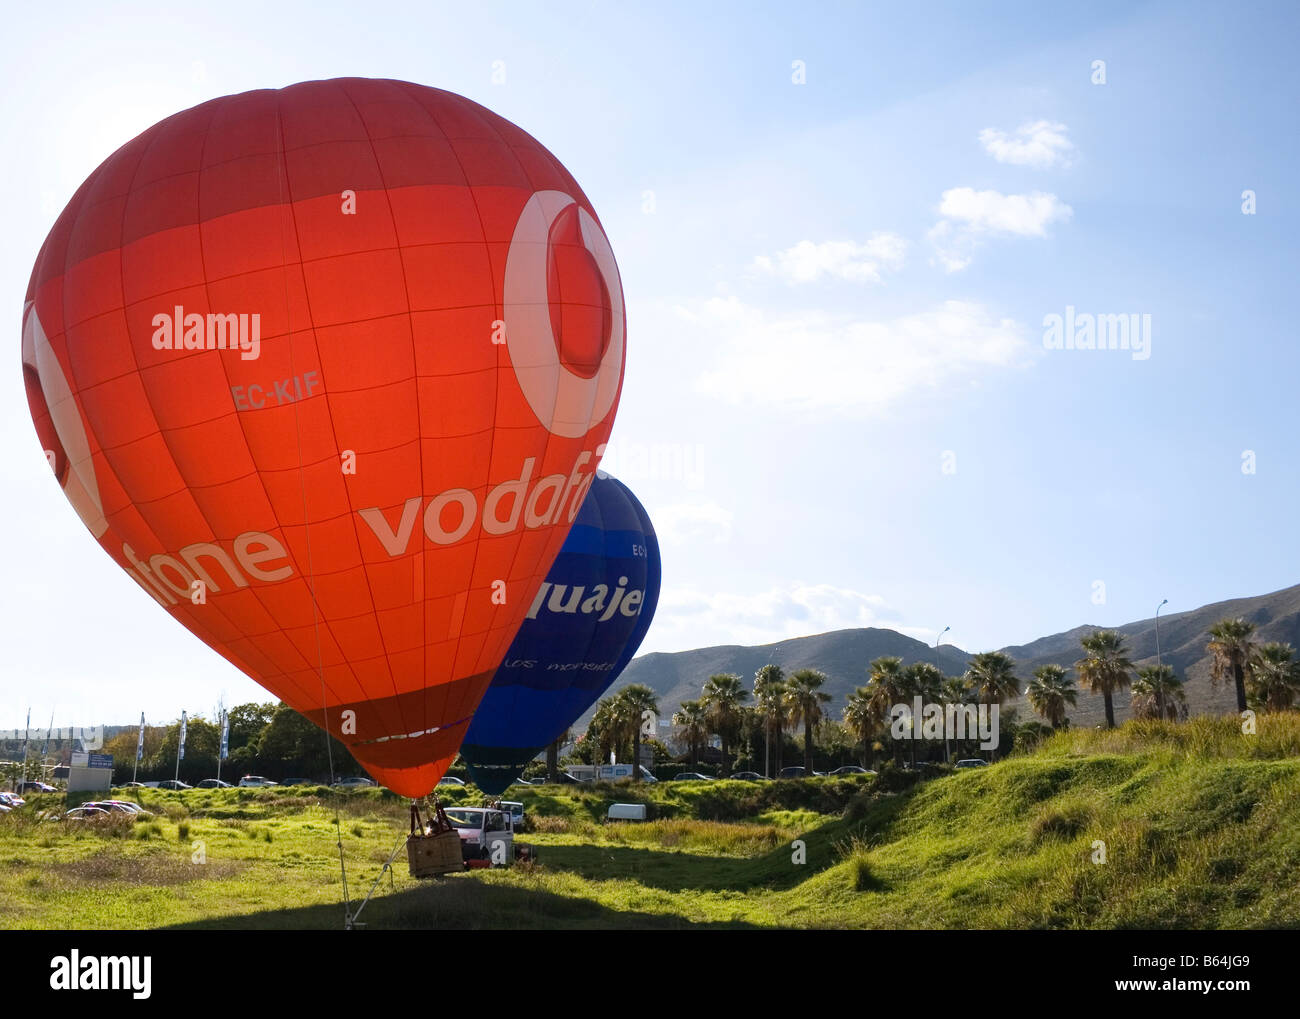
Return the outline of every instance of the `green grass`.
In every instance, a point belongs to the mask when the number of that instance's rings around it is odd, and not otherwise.
[[[1300,716],[1260,716],[1258,735],[1244,737],[1233,719],[1198,719],[1189,724],[1131,723],[1113,732],[1083,730],[1058,734],[1032,753],[927,781],[887,768],[879,776],[753,784],[734,782],[532,787],[516,791],[535,824],[522,838],[539,846],[539,864],[418,881],[408,877],[402,852],[360,918],[373,928],[809,927],[1166,928],[1300,927]],[[35,811],[62,805],[52,797],[0,819],[0,928],[257,927],[296,929],[342,926],[339,833],[354,901],[365,895],[407,828],[405,801],[376,789],[340,793],[299,788],[140,793],[155,818],[80,826],[36,821]],[[644,823],[605,823],[610,802],[645,801],[652,819]],[[469,787],[443,799],[476,803],[481,795]],[[1097,842],[1105,842],[1106,863],[1093,862]]]

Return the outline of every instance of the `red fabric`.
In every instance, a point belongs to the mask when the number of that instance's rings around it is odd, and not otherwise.
[[[339,79],[221,98],[177,114],[124,145],[91,175],[60,216],[35,262],[24,319],[24,368],[33,420],[59,480],[85,520],[105,550],[181,623],[267,689],[342,739],[376,779],[406,796],[428,793],[454,757],[471,715],[559,548],[612,426],[624,362],[621,288],[585,246],[579,208],[595,222],[595,212],[567,170],[528,134],[475,103],[447,92],[393,80]],[[535,192],[562,193],[550,230],[542,228],[539,295],[552,329],[553,353],[519,355],[504,285],[508,257],[523,260],[533,235],[522,229]],[[156,315],[260,315],[260,350],[254,360],[238,349],[156,350]],[[527,501],[544,477],[578,475],[558,516],[548,511],[561,489],[540,494],[515,527],[483,527],[490,492],[521,477],[527,460],[535,463],[519,498]],[[564,373],[580,382],[607,375],[612,403],[591,386],[556,397]],[[514,504],[502,493],[494,516],[508,523]],[[193,604],[190,583],[204,576],[206,603]],[[426,507],[441,496],[442,511],[430,514],[437,541],[426,532]],[[542,379],[531,398],[520,383],[529,371]],[[355,475],[341,469],[344,452],[355,453]],[[355,194],[355,214],[344,214],[345,190]],[[504,581],[505,605],[494,599],[493,581]],[[465,505],[476,515],[458,538]],[[509,343],[492,342],[503,318]],[[59,417],[60,385],[72,396]],[[78,442],[89,451],[79,471]]]

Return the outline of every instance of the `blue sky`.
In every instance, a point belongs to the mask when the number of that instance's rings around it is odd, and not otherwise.
[[[8,199],[7,242],[0,250],[0,299],[12,311],[12,370],[0,374],[6,582],[0,589],[0,727],[56,716],[61,725],[128,721],[142,709],[158,719],[263,696],[256,686],[168,619],[99,551],[50,477],[28,417],[18,365],[19,313],[33,258],[56,215],[85,176],[115,148],[162,117],[217,95],[344,74],[408,79],[466,94],[530,131],[572,170],[598,210],[619,261],[628,307],[629,368],[608,466],[639,494],[661,531],[665,590],[644,651],[771,641],[845,626],[881,625],[983,651],[1086,623],[1111,624],[1150,615],[1163,597],[1171,612],[1296,583],[1295,327],[1287,294],[1297,271],[1297,10],[1291,5],[1086,4],[1069,13],[1034,4],[915,4],[876,10],[852,4],[592,4],[276,4],[23,6],[7,14],[0,186]],[[1044,316],[1078,313],[1150,315],[1150,357],[1121,350],[1045,350]],[[1242,214],[1244,190],[1256,192],[1257,213]]]

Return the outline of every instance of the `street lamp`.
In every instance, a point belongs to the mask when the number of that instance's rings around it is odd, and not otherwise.
[[[937,652],[938,647],[944,635],[950,630],[950,626],[945,626],[936,639],[934,647],[935,652],[935,664],[937,668],[942,669]],[[945,764],[950,761],[947,732],[945,727],[944,738]]]
[[[1159,614],[1160,608],[1167,604],[1167,599],[1164,599],[1157,608],[1155,615],[1155,622],[1157,649],[1157,665],[1161,666],[1161,655],[1159,633]]]

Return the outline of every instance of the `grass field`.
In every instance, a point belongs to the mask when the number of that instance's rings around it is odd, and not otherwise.
[[[1059,734],[1033,753],[924,781],[886,768],[880,776],[763,783],[665,783],[635,790],[613,785],[519,788],[534,829],[519,837],[540,847],[539,864],[418,881],[408,877],[402,851],[360,917],[371,928],[812,927],[1066,928],[1073,927],[1300,928],[1300,715],[1261,716],[1258,736],[1243,737],[1233,719],[1198,719],[1185,724],[1131,723],[1111,733],[1088,730]],[[0,818],[0,928],[339,928],[343,922],[339,833],[353,902],[365,896],[406,831],[406,804],[376,789],[345,793],[299,788],[140,792],[154,819],[78,825],[36,821],[35,811],[63,806],[59,797]],[[652,820],[642,824],[604,824],[608,803],[635,798],[649,803]],[[470,788],[451,793],[447,801],[476,802],[479,794]]]

